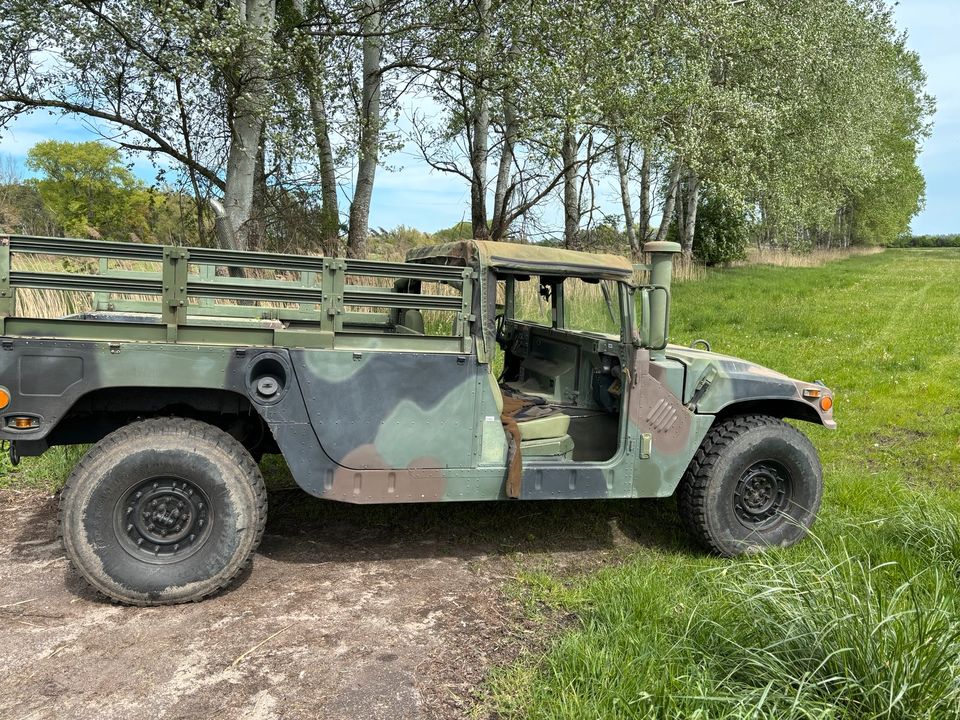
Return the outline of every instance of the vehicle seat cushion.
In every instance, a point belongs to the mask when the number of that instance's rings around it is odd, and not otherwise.
[[[404,326],[415,334],[421,335],[425,334],[425,329],[424,320],[421,311],[417,309],[407,309],[402,311],[399,324]]]
[[[574,445],[572,438],[567,434],[561,437],[536,440],[525,440],[521,442],[521,450],[524,458],[536,457],[542,459],[572,460]]]
[[[504,401],[504,395],[513,399],[522,401],[529,406],[511,414],[519,428],[522,440],[534,440],[560,437],[567,434],[570,423],[570,417],[559,410],[544,404],[542,399],[528,396],[511,389],[504,393],[502,388],[491,373],[489,377],[491,388],[499,413],[503,413]]]
[[[557,409],[542,405],[536,405],[525,408],[514,415],[519,427],[522,440],[534,440],[560,437],[567,434],[570,424],[570,416]]]

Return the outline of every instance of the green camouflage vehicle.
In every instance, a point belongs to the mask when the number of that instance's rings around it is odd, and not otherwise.
[[[416,249],[402,263],[20,236],[0,236],[0,432],[14,462],[58,445],[94,444],[73,471],[61,496],[61,534],[68,559],[93,587],[116,601],[145,606],[199,600],[227,586],[250,560],[261,538],[268,507],[257,460],[265,453],[282,453],[298,485],[316,497],[354,503],[662,497],[677,494],[684,524],[707,549],[726,555],[797,542],[814,520],[823,492],[820,463],[810,442],[783,417],[834,427],[831,392],[820,383],[801,382],[742,360],[667,342],[673,243],[648,243],[650,262],[640,273],[621,257],[506,243],[468,241]],[[57,318],[24,317],[16,311],[51,293],[94,301],[92,309]],[[604,312],[584,325],[587,306]]]

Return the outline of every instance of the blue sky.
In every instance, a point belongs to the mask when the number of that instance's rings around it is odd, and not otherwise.
[[[933,134],[925,145],[920,164],[927,181],[927,202],[925,210],[913,220],[912,230],[918,234],[930,234],[960,232],[960,222],[953,212],[960,179],[960,21],[960,5],[954,0],[904,0],[896,9],[897,23],[908,32],[910,47],[919,53],[928,76],[928,89],[938,99]],[[463,179],[431,171],[410,147],[387,157],[385,163],[391,170],[379,169],[375,187],[370,220],[372,226],[390,228],[401,224],[432,232],[469,218],[469,191]],[[19,120],[0,137],[0,153],[11,156],[21,164],[28,149],[38,141],[51,138],[75,141],[97,138],[96,133],[81,120],[36,113]],[[616,190],[611,181],[601,188],[601,206],[617,213]],[[543,222],[561,232],[562,217],[558,202],[544,212]],[[147,161],[134,159],[136,173],[149,182],[154,178],[154,170]]]
[[[937,103],[933,134],[926,144],[920,159],[920,165],[927,182],[927,208],[913,220],[912,230],[917,234],[960,233],[960,220],[956,215],[956,201],[960,184],[960,42],[960,5],[954,0],[905,0],[896,8],[896,16],[899,26],[907,30],[909,46],[919,54],[928,76],[928,90],[936,97]]]

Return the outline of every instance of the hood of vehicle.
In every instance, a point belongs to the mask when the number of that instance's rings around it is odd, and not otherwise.
[[[687,367],[684,397],[686,403],[702,413],[718,413],[735,403],[755,403],[766,401],[794,408],[801,418],[817,422],[831,428],[837,427],[833,417],[833,392],[820,382],[795,379],[777,371],[739,358],[697,348],[669,345],[666,349],[667,357],[683,363]],[[786,418],[799,416],[787,413]]]

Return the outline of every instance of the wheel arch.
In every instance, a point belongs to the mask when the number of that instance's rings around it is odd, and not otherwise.
[[[719,423],[730,417],[738,415],[767,415],[781,419],[793,419],[825,426],[823,418],[814,406],[809,403],[793,399],[777,398],[755,398],[728,403],[716,413],[714,424]]]
[[[18,446],[22,455],[39,454],[51,446],[95,443],[121,427],[140,420],[162,417],[179,417],[204,422],[225,431],[250,448],[264,442],[274,449],[276,447],[268,426],[257,409],[244,394],[226,388],[109,386],[93,389],[78,397],[56,422],[42,440],[19,440]]]

